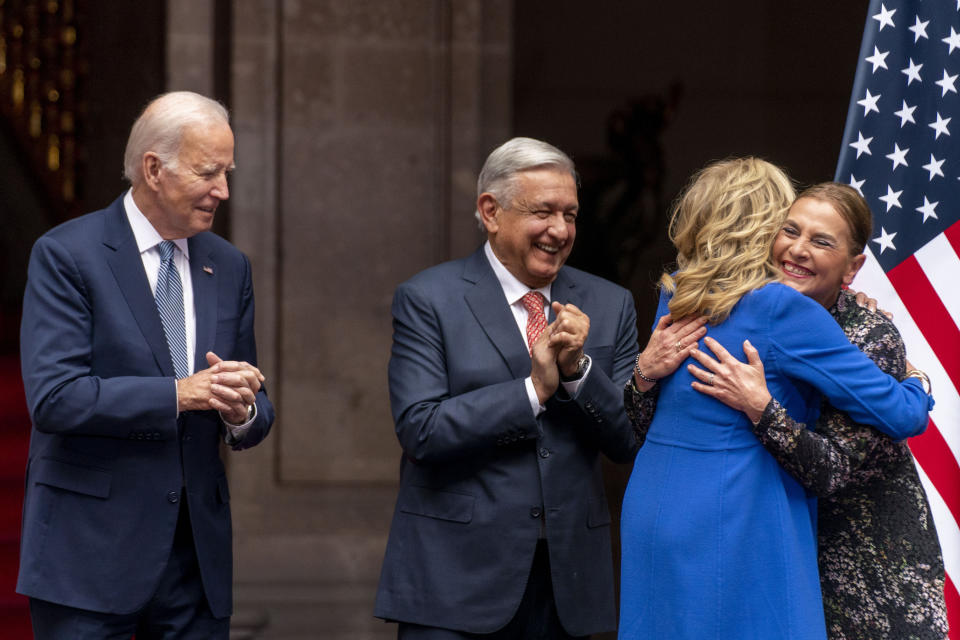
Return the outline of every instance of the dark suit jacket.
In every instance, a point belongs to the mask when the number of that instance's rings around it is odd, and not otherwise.
[[[107,208],[59,225],[39,239],[32,250],[21,327],[22,372],[33,425],[26,478],[18,593],[77,608],[110,613],[128,613],[143,607],[155,590],[170,551],[178,514],[180,489],[185,486],[199,564],[208,601],[215,617],[231,614],[232,564],[229,494],[219,451],[224,428],[216,411],[186,412],[177,417],[173,366],[154,298],[120,197]],[[196,314],[196,371],[206,368],[205,353],[211,350],[223,358],[255,363],[254,302],[249,261],[238,249],[208,231],[189,239],[191,273]],[[254,446],[267,435],[275,414],[263,389],[257,396],[258,417],[236,449]]]
[[[573,399],[561,389],[547,402],[546,411],[534,419],[523,381],[531,372],[530,356],[496,277],[481,248],[468,258],[430,268],[398,287],[393,302],[394,338],[388,378],[396,430],[403,452],[399,492],[377,596],[375,615],[382,618],[478,633],[490,633],[510,621],[524,593],[543,515],[559,618],[570,634],[585,635],[616,627],[610,540],[610,518],[603,486],[600,451],[616,462],[630,462],[638,445],[624,410],[622,389],[630,374],[637,349],[634,305],[630,293],[615,284],[565,266],[552,285],[552,300],[579,306],[592,320],[585,350],[593,360],[591,371]]]

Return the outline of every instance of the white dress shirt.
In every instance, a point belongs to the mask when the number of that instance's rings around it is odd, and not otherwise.
[[[136,205],[130,188],[125,195],[123,201],[125,212],[134,236],[152,293],[155,294],[161,259],[158,245],[165,240],[162,237]],[[184,298],[183,302],[187,351],[188,375],[195,373],[194,367],[196,350],[196,317],[191,274],[189,266],[189,244],[186,238],[172,240],[178,250],[174,252],[174,264],[180,277]],[[224,420],[233,438],[227,438],[229,443],[235,443],[245,435],[247,429],[256,417],[256,409],[254,404],[247,421],[240,425],[235,425]],[[174,405],[177,406],[176,385],[174,380]]]

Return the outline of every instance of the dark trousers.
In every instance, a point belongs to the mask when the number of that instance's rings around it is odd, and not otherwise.
[[[453,630],[409,624],[400,622],[398,630],[398,640],[578,640],[563,629],[558,616],[552,586],[546,540],[540,540],[537,545],[534,559],[526,589],[516,614],[501,630],[488,634],[476,634]]]
[[[174,542],[157,590],[149,602],[141,610],[128,614],[108,614],[69,607],[33,598],[29,600],[35,640],[129,640],[135,634],[137,640],[226,640],[229,635],[229,618],[215,619],[210,611],[204,592],[194,545],[186,499],[182,496]]]

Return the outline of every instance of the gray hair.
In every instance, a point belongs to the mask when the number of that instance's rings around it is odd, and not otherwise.
[[[574,164],[570,157],[554,146],[542,141],[525,137],[514,137],[493,150],[487,158],[480,172],[477,183],[477,197],[484,193],[491,193],[501,205],[509,204],[513,199],[517,173],[528,170],[547,167],[569,172],[574,179],[575,183],[580,184]],[[480,224],[480,229],[484,228],[481,214],[478,209],[474,214]]]
[[[136,185],[143,180],[141,166],[143,155],[148,152],[156,153],[163,165],[175,168],[184,129],[191,126],[219,122],[229,124],[229,113],[221,103],[196,93],[187,91],[177,91],[163,94],[150,101],[133,125],[124,154],[124,176],[132,185]]]

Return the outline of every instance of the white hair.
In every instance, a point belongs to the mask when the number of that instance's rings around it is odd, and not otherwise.
[[[573,161],[563,152],[549,143],[526,137],[515,137],[500,145],[489,154],[479,174],[477,185],[477,197],[484,193],[491,193],[501,205],[507,205],[512,201],[516,182],[515,177],[520,172],[540,168],[551,168],[569,172],[574,179],[575,183],[580,184]],[[474,214],[480,225],[480,229],[484,228],[481,214],[478,209]]]
[[[162,94],[151,101],[133,124],[124,153],[124,176],[133,186],[142,181],[142,158],[146,152],[156,153],[162,164],[171,167],[175,167],[184,130],[191,126],[216,122],[230,123],[228,111],[221,103],[196,93],[187,91],[178,91]]]

